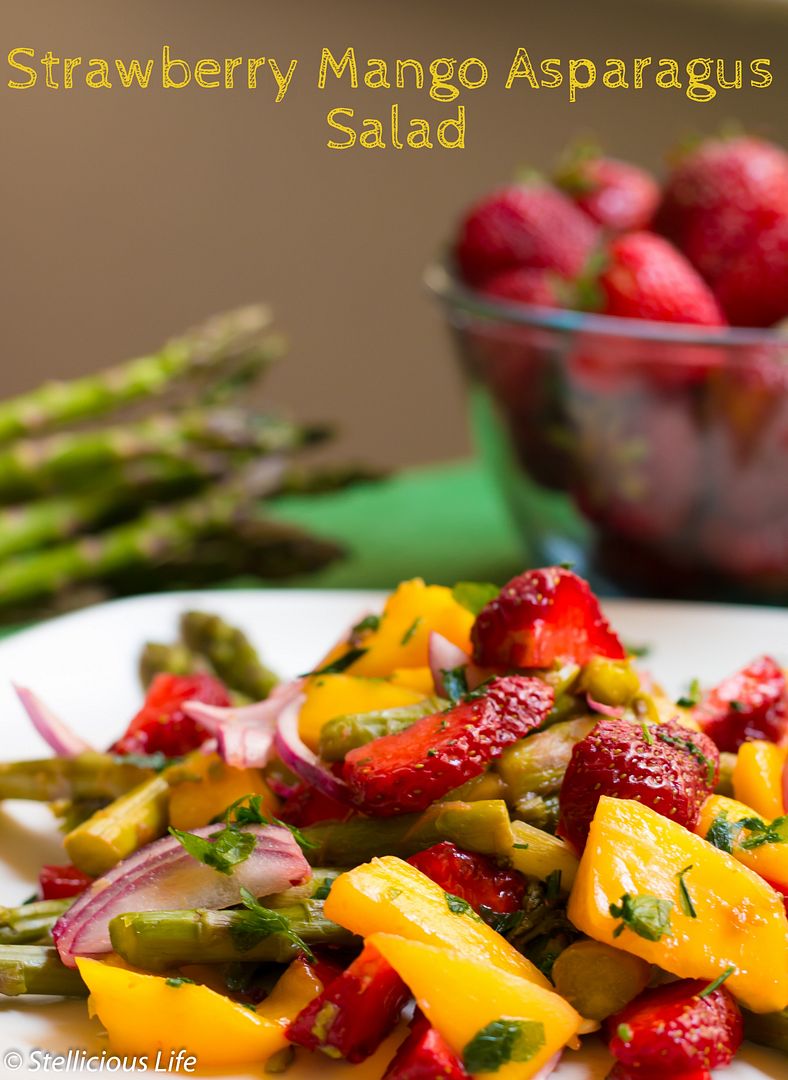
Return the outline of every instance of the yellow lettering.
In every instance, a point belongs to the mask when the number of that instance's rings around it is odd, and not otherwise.
[[[330,139],[327,143],[327,148],[342,150],[353,146],[356,141],[356,134],[353,129],[336,121],[336,117],[340,115],[353,118],[354,114],[354,110],[345,108],[334,108],[327,114],[327,121],[330,127],[343,132],[349,136],[349,139],[343,142],[337,142]]]
[[[221,65],[217,60],[210,58],[205,58],[197,61],[194,70],[194,74],[195,82],[202,88],[218,88],[221,84],[220,80],[215,77],[221,74]]]
[[[120,79],[121,85],[125,88],[129,88],[134,80],[142,88],[147,88],[149,84],[153,69],[154,62],[151,58],[147,62],[144,71],[141,66],[140,61],[136,59],[132,59],[127,68],[122,60],[116,59],[115,64]]]
[[[458,106],[458,114],[456,119],[448,118],[440,122],[437,129],[437,136],[439,144],[443,147],[449,149],[459,148],[464,150],[465,146],[466,116],[465,106]],[[455,130],[456,134],[454,139],[450,139],[447,133],[452,126]]]
[[[17,61],[17,57],[21,55],[33,58],[35,55],[35,50],[30,48],[20,47],[11,50],[8,54],[7,58],[9,66],[15,70],[23,73],[27,76],[27,80],[22,82],[9,79],[8,84],[8,88],[16,90],[22,90],[34,87],[37,81],[37,73],[34,68],[28,66]]]
[[[518,49],[509,71],[505,86],[506,90],[511,89],[515,79],[522,78],[526,78],[533,89],[539,89],[539,83],[528,53],[525,48],[521,47]]]
[[[655,78],[656,84],[661,88],[671,88],[680,89],[682,84],[679,78],[679,64],[675,59],[669,58],[663,58],[659,60],[660,69]]]
[[[73,89],[73,71],[82,64],[82,57],[66,57],[64,60],[64,89]]]
[[[414,73],[414,89],[422,89],[424,85],[424,69],[422,64],[417,60],[409,59],[397,60],[396,65],[396,87],[402,90],[405,86],[404,75],[406,69],[412,69]]]
[[[358,73],[354,49],[350,47],[346,50],[341,60],[337,62],[330,50],[324,47],[321,54],[321,60],[318,79],[318,89],[325,89],[328,70],[329,65],[337,79],[341,78],[346,68],[349,68],[351,87],[358,88]]]
[[[164,89],[173,88],[183,88],[188,85],[191,80],[191,68],[185,60],[171,58],[171,50],[169,45],[164,45],[162,51],[162,85]],[[173,79],[171,74],[172,69],[178,67],[181,69],[182,77],[180,81]]]
[[[771,60],[766,58],[759,58],[751,61],[750,66],[751,73],[761,80],[757,82],[750,79],[751,88],[767,88],[773,83],[773,77],[770,70],[771,64]]]
[[[297,65],[297,59],[291,60],[286,74],[283,75],[275,59],[271,57],[268,62],[277,84],[278,92],[275,101],[277,103],[281,102],[284,98],[288,90],[289,86]]]
[[[574,103],[577,99],[577,91],[593,86],[596,80],[596,65],[589,59],[583,58],[581,59],[570,59],[568,80],[569,88],[569,101]],[[585,78],[581,79],[579,75],[581,68],[585,70],[586,74]]]

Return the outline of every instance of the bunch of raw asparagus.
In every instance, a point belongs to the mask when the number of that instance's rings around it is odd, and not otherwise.
[[[298,528],[265,518],[260,500],[283,493],[325,491],[372,477],[367,471],[352,466],[318,470],[293,463],[293,454],[331,435],[329,429],[254,411],[237,402],[282,352],[282,339],[273,332],[267,308],[252,306],[223,315],[164,345],[159,352],[83,378],[50,384],[0,404],[0,620],[8,620],[72,606],[107,595],[201,585],[249,574],[261,578],[278,578],[320,567],[342,554],[336,544],[309,536]],[[100,427],[94,421],[121,410],[124,416]]]

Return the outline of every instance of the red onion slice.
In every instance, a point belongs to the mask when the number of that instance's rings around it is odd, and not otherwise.
[[[621,719],[625,714],[625,708],[622,706],[612,706],[595,700],[591,695],[587,693],[586,698],[587,705],[592,711],[612,718]]]
[[[59,919],[53,929],[53,937],[62,961],[73,968],[76,956],[100,954],[112,951],[108,926],[113,917],[121,913],[192,908],[222,909],[240,902],[240,887],[245,887],[256,896],[265,896],[308,881],[312,871],[292,834],[283,827],[266,825],[252,826],[244,830],[257,835],[257,844],[248,858],[234,867],[231,875],[220,873],[190,856],[175,837],[169,836],[152,843],[119,864],[89,887]],[[194,830],[194,835],[209,838],[219,829],[215,824]]]
[[[446,693],[443,681],[443,672],[452,670],[460,666],[467,667],[471,662],[471,657],[461,649],[439,633],[432,631],[429,636],[428,653],[428,659],[436,694],[445,698]]]
[[[78,736],[58,717],[50,709],[33,691],[26,687],[12,684],[19,700],[37,732],[59,757],[69,758],[95,749]]]
[[[533,1080],[544,1080],[552,1074],[558,1066],[562,1055],[562,1051],[560,1051],[554,1055],[532,1079]]]
[[[351,793],[345,782],[333,774],[305,744],[299,734],[298,721],[303,698],[299,698],[287,706],[279,716],[275,737],[276,750],[283,763],[309,785],[331,798],[346,804],[352,803]]]
[[[195,701],[186,702],[183,707],[187,715],[198,722],[215,736],[218,752],[226,763],[236,768],[261,768],[269,762],[274,753],[274,738],[277,720],[282,710],[299,695],[303,679],[277,686],[266,700],[243,707],[218,707]]]

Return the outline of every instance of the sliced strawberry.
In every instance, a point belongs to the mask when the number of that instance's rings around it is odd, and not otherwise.
[[[606,1080],[666,1080],[664,1070],[658,1069],[645,1069],[634,1066],[628,1066],[618,1062],[607,1075]],[[705,1069],[694,1069],[673,1074],[669,1080],[713,1080],[711,1073]]]
[[[448,840],[409,857],[408,861],[447,892],[464,900],[479,914],[483,907],[500,914],[512,913],[520,909],[525,890],[524,878],[516,871],[500,868],[492,858],[479,854],[464,851]]]
[[[42,900],[66,898],[79,895],[95,880],[81,871],[72,864],[66,865],[43,865],[39,875],[39,885]]]
[[[353,1064],[361,1062],[371,1055],[396,1024],[404,1006],[410,998],[410,992],[400,977],[374,947],[366,945],[359,957],[295,1017],[286,1030],[286,1036],[289,1041],[313,1051],[320,1050],[331,1058],[342,1058]]]
[[[701,980],[682,980],[645,992],[605,1022],[610,1051],[624,1066],[656,1071],[664,1078],[684,1075],[694,1070],[712,1069],[730,1064],[743,1040],[743,1021],[739,1008],[730,993],[722,986],[708,992],[708,984]]]
[[[383,1080],[464,1080],[469,1077],[460,1060],[436,1029],[430,1026],[429,1022],[422,1014],[418,1014],[411,1026],[410,1034],[400,1046],[383,1076]]]
[[[500,755],[506,747],[543,725],[553,704],[553,690],[539,679],[519,675],[493,679],[477,697],[463,701],[446,711],[422,718],[404,731],[382,737],[350,752],[345,759],[343,774],[360,809],[369,814],[387,816],[423,810],[450,791],[483,772],[489,763]]]
[[[218,706],[229,706],[231,702],[225,686],[211,675],[201,674],[186,676],[159,674],[153,680],[148,690],[143,707],[133,719],[124,735],[112,746],[111,751],[117,754],[149,754],[160,752],[169,757],[181,756],[199,747],[210,735],[207,729],[184,713],[182,706],[184,702],[191,700]]]
[[[626,652],[618,637],[610,628],[588,583],[567,569],[552,567],[526,572],[513,579],[480,612],[472,628],[473,658],[481,667],[504,668],[550,668],[558,660],[585,664],[596,655],[617,659],[625,658]]]
[[[672,720],[664,724],[642,725],[623,719],[602,719],[589,734],[575,745],[560,790],[559,833],[580,852],[585,845],[589,827],[600,798],[604,796],[636,800],[690,829],[696,824],[702,804],[717,784],[719,768],[719,754],[713,742],[706,736],[692,731]]]
[[[279,818],[289,824],[301,828],[326,821],[345,821],[353,814],[353,810],[346,805],[305,784],[300,784],[296,791],[290,794],[281,808]]]
[[[736,752],[744,742],[760,739],[780,743],[788,737],[788,695],[785,674],[770,656],[761,656],[746,667],[725,679],[705,696],[693,711],[694,718],[705,733],[721,751]]]

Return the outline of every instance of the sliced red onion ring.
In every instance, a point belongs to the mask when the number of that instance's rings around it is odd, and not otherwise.
[[[95,749],[77,735],[58,717],[50,709],[33,691],[26,687],[12,684],[15,691],[27,715],[37,732],[59,757],[69,758]]]
[[[275,747],[283,763],[309,785],[329,797],[349,805],[352,801],[351,793],[345,782],[333,774],[305,744],[299,735],[298,720],[303,699],[300,695],[296,700],[285,707],[278,719],[275,737]]]
[[[587,693],[586,700],[588,707],[595,712],[612,718],[619,719],[623,718],[625,711],[624,706],[612,706],[595,700],[591,695]]]
[[[436,693],[440,696],[445,697],[446,693],[443,681],[443,672],[462,666],[467,667],[471,662],[470,656],[461,649],[439,633],[432,631],[429,636],[428,653],[428,660]]]
[[[245,887],[255,896],[263,897],[307,881],[312,871],[292,834],[285,828],[267,825],[249,827],[246,831],[257,834],[256,846],[248,858],[234,867],[231,875],[220,873],[190,856],[175,837],[169,836],[152,843],[119,864],[89,887],[54,925],[53,937],[62,961],[73,968],[77,956],[101,954],[111,951],[108,923],[115,916],[129,911],[140,912],[189,908],[221,909],[240,902],[240,887]],[[195,835],[206,838],[217,832],[217,825],[211,825],[194,830]]]
[[[215,736],[218,752],[226,763],[236,768],[261,768],[266,765],[274,754],[274,737],[277,719],[282,710],[299,695],[303,679],[276,686],[266,700],[243,707],[218,707],[195,701],[186,702],[183,707],[186,714],[198,722]]]

